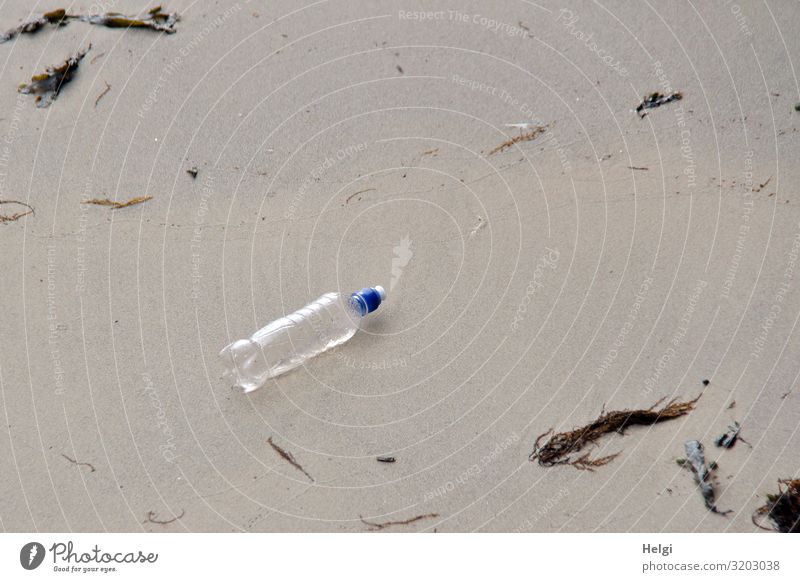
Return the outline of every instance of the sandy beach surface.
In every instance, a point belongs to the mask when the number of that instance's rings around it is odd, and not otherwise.
[[[0,529],[7,531],[604,531],[751,532],[751,515],[782,478],[800,477],[800,331],[800,160],[799,8],[790,0],[761,3],[498,2],[174,1],[163,7],[181,14],[175,33],[104,28],[75,20],[0,44],[0,201],[0,215],[0,327]],[[217,353],[223,346],[331,291],[349,292],[376,283],[388,289],[388,299],[350,342],[245,396],[224,383]],[[649,407],[662,399],[692,400],[702,392],[693,412],[679,418],[604,436],[580,454],[619,456],[592,471],[528,461],[537,435],[583,426],[605,411]],[[56,7],[78,15],[113,10],[136,16],[151,7],[142,1],[75,3],[0,1],[0,31]],[[52,105],[41,108],[17,86],[91,44],[91,49]],[[708,511],[690,472],[676,464],[689,440],[700,440],[716,469],[717,514]],[[642,97],[656,91],[684,97],[637,115]],[[722,450],[713,441],[736,420],[746,441]],[[141,195],[153,199],[120,209],[81,203],[90,199],[128,200]]]

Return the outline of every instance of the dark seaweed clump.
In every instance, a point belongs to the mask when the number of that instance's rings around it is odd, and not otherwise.
[[[7,42],[22,34],[34,34],[49,25],[59,27],[66,26],[72,19],[109,28],[135,28],[148,29],[169,34],[176,32],[175,25],[181,17],[176,13],[165,13],[160,5],[151,9],[143,17],[130,17],[114,12],[88,15],[74,14],[68,14],[65,9],[58,9],[48,12],[24,22],[0,35],[0,44]]]
[[[164,13],[161,6],[157,6],[149,11],[146,16],[139,18],[130,18],[118,13],[109,13],[97,15],[85,15],[77,16],[76,18],[89,24],[105,26],[111,28],[144,28],[171,34],[175,32],[175,26],[179,19],[178,13]]]
[[[783,479],[778,481],[779,485],[779,494],[767,494],[767,503],[756,510],[753,516],[753,522],[762,529],[766,529],[756,521],[757,517],[766,516],[771,520],[776,531],[783,533],[800,533],[800,479]]]
[[[22,84],[19,88],[19,92],[25,94],[36,94],[37,107],[48,107],[59,95],[64,85],[71,81],[78,69],[80,62],[91,48],[90,44],[87,49],[81,51],[70,57],[61,65],[47,67],[46,72],[32,76],[30,84]]]

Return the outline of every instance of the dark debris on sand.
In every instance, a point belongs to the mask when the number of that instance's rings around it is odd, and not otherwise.
[[[800,479],[780,479],[778,494],[768,494],[766,504],[756,510],[752,517],[753,523],[762,529],[767,529],[756,520],[765,516],[771,521],[775,530],[782,533],[800,533]]]
[[[707,508],[714,513],[725,515],[732,512],[732,510],[720,511],[715,504],[716,496],[713,481],[713,472],[717,467],[716,463],[706,464],[703,444],[696,440],[686,441],[684,447],[687,458],[678,460],[678,464],[691,470],[695,480],[699,487]]]
[[[78,70],[79,64],[91,48],[91,43],[88,48],[78,52],[58,66],[49,66],[44,73],[34,75],[29,84],[23,84],[18,88],[19,93],[36,95],[37,107],[44,108],[48,106],[57,99],[63,87],[72,80]]]
[[[681,100],[684,95],[680,92],[675,92],[669,95],[665,95],[659,92],[655,92],[643,98],[642,102],[637,106],[636,111],[640,118],[646,117],[648,109],[653,109],[674,101]]]
[[[729,426],[727,431],[719,436],[715,440],[716,446],[724,448],[731,448],[735,445],[737,441],[741,441],[749,445],[745,439],[741,437],[741,425],[737,422],[733,422],[735,423]]]

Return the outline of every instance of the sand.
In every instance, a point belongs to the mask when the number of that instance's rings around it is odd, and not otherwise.
[[[6,531],[369,531],[373,523],[428,517],[380,531],[755,531],[750,516],[780,479],[800,475],[799,420],[800,223],[796,57],[800,54],[800,13],[790,1],[760,5],[587,3],[444,2],[428,15],[424,3],[180,2],[164,6],[182,14],[175,34],[107,29],[76,22],[0,45],[0,200],[21,200],[36,212],[0,226],[0,528]],[[375,283],[387,287],[389,298],[349,343],[245,396],[223,383],[218,349],[329,291],[348,292]],[[593,472],[528,462],[536,436],[549,429],[570,430],[608,410],[649,406],[661,398],[693,398],[703,392],[695,410],[685,417],[606,436],[590,452],[619,457]],[[74,79],[49,108],[39,108],[17,86],[92,43]],[[724,517],[707,512],[691,474],[675,464],[692,438],[704,443],[708,460],[718,462],[717,506],[734,512]],[[10,28],[31,15],[28,1],[11,0],[0,7],[0,29]],[[653,90],[685,96],[638,118],[635,106]],[[547,125],[547,132],[489,156],[491,149],[525,131],[504,124]],[[712,443],[735,420],[748,442],[723,451]],[[141,196],[153,199],[121,209],[82,204],[87,198],[125,200]],[[147,8],[143,2],[117,2],[113,8],[131,15]],[[269,446],[270,438],[301,465],[308,477]],[[68,6],[77,13],[98,10],[87,3]]]

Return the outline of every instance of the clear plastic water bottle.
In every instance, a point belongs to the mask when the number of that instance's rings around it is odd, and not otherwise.
[[[226,367],[225,378],[246,392],[250,392],[264,385],[267,380],[287,372],[301,365],[307,360],[350,339],[357,331],[364,316],[376,310],[386,296],[384,288],[380,286],[362,289],[346,297],[337,292],[327,293],[308,305],[263,327],[248,338],[233,342],[221,350],[220,355]]]

